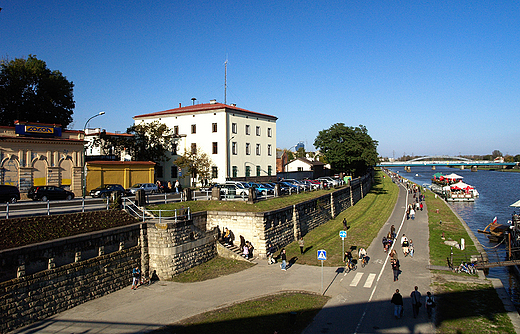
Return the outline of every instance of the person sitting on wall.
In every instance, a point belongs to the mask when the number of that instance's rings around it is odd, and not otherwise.
[[[222,239],[224,243],[229,243],[230,234],[230,230],[226,227],[224,230],[224,233]]]
[[[139,267],[136,266],[132,271],[132,279],[133,277],[132,289],[137,289],[138,284],[139,286],[140,276],[140,272]]]

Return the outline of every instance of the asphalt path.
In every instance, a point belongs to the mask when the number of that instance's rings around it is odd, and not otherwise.
[[[36,323],[18,329],[14,333],[144,333],[200,313],[261,296],[284,291],[308,291],[327,294],[331,298],[304,333],[435,333],[433,325],[427,318],[422,306],[418,319],[413,319],[409,295],[416,284],[424,297],[429,287],[431,278],[428,268],[428,231],[426,210],[418,212],[415,220],[406,220],[404,214],[407,203],[413,198],[400,186],[398,201],[391,216],[367,251],[370,259],[367,266],[345,274],[343,268],[306,266],[295,264],[286,271],[281,271],[279,265],[267,265],[266,260],[259,260],[257,265],[245,271],[207,281],[194,283],[179,283],[162,281],[133,290],[129,287],[83,304]],[[414,241],[415,257],[404,257],[398,246],[402,273],[395,283],[387,254],[383,252],[381,241],[383,235],[387,234],[393,223],[401,236],[403,232]],[[393,315],[393,305],[390,300],[396,288],[400,289],[405,303],[404,317],[396,321]],[[288,254],[288,258],[298,255]]]

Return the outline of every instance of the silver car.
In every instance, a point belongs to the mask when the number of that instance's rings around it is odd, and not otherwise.
[[[156,184],[152,183],[136,183],[138,184],[134,184],[131,188],[127,189],[127,193],[130,194],[134,195],[135,194],[137,190],[143,190],[147,194],[153,194],[158,193],[158,188]]]

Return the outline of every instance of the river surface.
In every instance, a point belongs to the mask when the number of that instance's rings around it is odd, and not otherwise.
[[[490,242],[485,235],[477,232],[478,228],[482,230],[496,217],[499,223],[505,224],[511,217],[512,213],[520,208],[514,208],[509,206],[520,199],[520,173],[512,172],[482,171],[472,172],[468,169],[462,170],[446,167],[436,167],[436,171],[428,167],[411,167],[411,172],[405,172],[403,167],[389,169],[394,172],[398,172],[403,177],[419,185],[431,185],[431,179],[434,173],[441,171],[444,175],[454,173],[463,177],[463,182],[476,188],[480,195],[474,202],[449,202],[449,206],[464,220],[481,244],[489,252],[489,248],[496,246],[496,243]],[[516,307],[520,310],[520,284],[514,276],[504,267],[491,268],[487,277],[498,278],[502,281]],[[497,247],[504,249],[504,244]]]

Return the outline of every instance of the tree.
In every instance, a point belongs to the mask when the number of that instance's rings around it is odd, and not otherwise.
[[[158,162],[169,159],[166,154],[166,152],[171,151],[173,145],[173,139],[177,137],[173,132],[174,131],[159,121],[155,121],[150,123],[142,123],[129,127],[126,132],[135,136],[126,139],[118,137],[115,141],[107,138],[105,145],[113,145],[115,151],[120,152],[125,148],[130,150],[133,160],[140,161],[149,161]]]
[[[320,131],[314,142],[314,146],[319,149],[325,156],[327,161],[331,164],[331,168],[336,171],[348,172],[354,175],[363,175],[370,167],[375,165],[378,161],[377,147],[378,143],[369,136],[366,127],[359,125],[359,127],[348,127],[341,123],[336,123],[328,129]]]
[[[193,181],[197,178],[198,175],[200,180],[206,179],[211,180],[212,178],[211,168],[213,164],[212,159],[198,148],[195,152],[189,151],[185,151],[183,155],[176,159],[174,163],[179,167],[187,170]]]
[[[503,154],[498,150],[494,150],[492,153],[492,157],[493,159],[499,157],[503,157]]]
[[[301,147],[297,150],[296,155],[296,157],[299,158],[304,158],[306,157],[306,153],[304,148],[302,147]]]
[[[12,126],[15,120],[56,124],[61,124],[64,129],[72,122],[72,116],[75,105],[73,98],[73,90],[74,84],[63,76],[61,72],[56,70],[52,71],[48,68],[45,62],[36,58],[36,56],[29,55],[28,59],[19,58],[11,61],[4,60],[0,61],[0,124]]]

